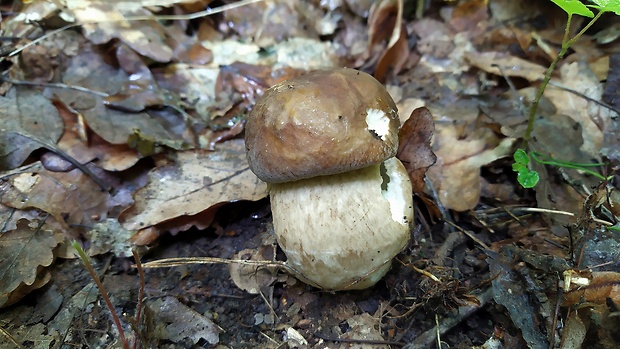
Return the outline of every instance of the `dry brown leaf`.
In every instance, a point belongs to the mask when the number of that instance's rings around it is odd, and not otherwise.
[[[229,266],[229,271],[232,280],[238,288],[252,294],[258,294],[266,287],[267,287],[277,280],[276,273],[271,271],[267,268],[261,267],[254,265],[246,265],[232,262]],[[274,246],[260,246],[259,248],[242,250],[233,257],[233,259],[259,261],[270,261],[275,253]]]
[[[56,99],[54,102],[59,111],[61,116],[64,121],[65,131],[58,143],[58,148],[64,151],[70,156],[79,162],[85,164],[91,161],[96,160],[97,165],[103,169],[110,171],[122,171],[127,169],[134,165],[140,158],[138,153],[125,144],[112,144],[106,141],[96,134],[92,134],[85,140],[81,139],[82,135],[80,130],[81,126],[79,120],[83,117],[79,113],[68,106],[62,100]],[[69,168],[69,163],[65,160],[58,156],[54,155],[54,161],[61,163],[53,168],[59,168],[64,165],[65,170]],[[47,161],[44,166],[50,170],[50,165]],[[90,134],[85,129],[83,133]]]
[[[141,56],[131,49],[126,45],[119,45],[116,49],[116,57],[120,66],[131,78],[127,80],[122,89],[118,93],[104,98],[104,103],[108,106],[118,109],[133,112],[139,112],[151,106],[162,106],[166,104],[165,98],[165,94],[157,85],[152,74],[144,62]]]
[[[137,132],[145,138],[158,140],[162,143],[168,141],[178,141],[179,136],[173,134],[163,126],[164,122],[145,113],[129,113],[105,107],[102,96],[85,93],[77,93],[73,90],[61,89],[55,89],[54,94],[65,104],[70,106],[78,113],[84,116],[87,126],[106,141],[113,144],[127,144],[128,138]],[[68,61],[64,77],[66,83],[113,95],[122,90],[129,78],[125,72],[107,63],[102,55],[96,49],[91,48]]]
[[[145,316],[148,323],[163,324],[156,329],[153,329],[149,336],[151,338],[163,339],[178,343],[183,343],[187,340],[196,345],[202,338],[208,343],[214,345],[219,342],[219,333],[224,331],[210,319],[182,303],[174,297],[168,296],[154,300],[148,300],[145,304]]]
[[[31,286],[35,284],[39,287],[44,286],[37,279],[45,280],[45,272],[43,267],[47,267],[51,265],[54,259],[53,249],[60,243],[53,232],[40,229],[39,224],[22,219],[18,222],[15,230],[0,234],[0,280],[0,307],[5,306],[10,302],[14,302],[25,295],[24,291],[32,291]],[[20,290],[21,294],[17,295],[13,294],[22,285],[27,286]]]
[[[480,167],[509,154],[515,139],[509,138],[500,141],[496,135],[488,129],[480,128],[468,135],[461,135],[457,125],[440,123],[436,125],[435,136],[433,140],[433,150],[437,157],[437,162],[428,170],[427,175],[432,181],[441,202],[445,207],[459,211],[466,211],[474,208],[478,202],[481,192]]]
[[[425,184],[424,180],[425,174],[429,167],[433,165],[437,159],[431,148],[430,144],[434,130],[433,116],[428,109],[424,107],[414,109],[411,115],[402,126],[399,132],[399,145],[397,155],[407,170],[412,183],[414,193],[420,195],[424,192]]]
[[[403,0],[390,0],[386,1],[376,2],[371,8],[368,21],[369,33],[369,50],[376,51],[383,41],[387,41],[387,46],[381,50],[382,53],[377,62],[374,75],[379,81],[384,82],[389,72],[395,74],[400,71],[409,57],[409,47],[406,28],[402,22],[403,12]]]
[[[220,145],[215,152],[197,151],[178,152],[174,163],[157,168],[151,172],[149,184],[137,192],[135,196],[135,205],[124,212],[122,216],[124,227],[129,230],[141,229],[170,220],[177,217],[187,215],[193,215],[205,210],[218,203],[242,200],[257,200],[267,196],[267,186],[250,171],[246,161],[245,146],[243,140],[231,140]]]
[[[603,131],[606,125],[610,123],[610,118],[616,114],[608,109],[568,91],[562,90],[554,86],[548,86],[545,92],[545,96],[555,105],[558,114],[566,115],[581,125],[582,130],[583,144],[581,149],[587,153],[593,158],[597,158],[601,149],[603,140]],[[584,62],[576,62],[563,65],[559,70],[562,79],[558,83],[564,87],[574,90],[587,96],[597,101],[602,100],[603,88],[597,78],[588,65]]]
[[[154,20],[148,21],[128,21],[125,17],[138,16],[153,16],[153,14],[145,9],[141,3],[133,2],[133,6],[124,6],[132,3],[130,2],[107,2],[87,0],[69,0],[67,4],[68,9],[72,12],[78,23],[81,23],[86,37],[95,44],[104,44],[115,38],[121,40],[142,55],[150,58],[158,62],[168,62],[172,57],[172,49],[165,43],[166,37],[166,30],[160,23]]]
[[[372,315],[366,312],[362,314],[352,316],[346,320],[349,330],[341,335],[341,338],[364,341],[383,341],[384,339],[378,326],[379,320]],[[359,344],[353,347],[363,349],[386,349],[390,347],[388,345],[370,344]],[[340,343],[333,348],[342,349],[352,348],[351,343]]]
[[[303,13],[299,9],[302,5],[306,5],[304,1],[296,0],[281,1],[267,0],[258,2],[235,8],[224,12],[224,20],[227,24],[227,27],[238,35],[262,47],[268,47],[292,37],[311,37],[318,38],[318,34],[311,31],[302,15]]]
[[[614,303],[616,307],[620,307],[620,273],[611,271],[590,272],[590,271],[568,270],[564,272],[564,294],[562,302],[564,306],[575,306],[585,302],[597,304],[605,304],[609,302]]]
[[[67,172],[54,172],[43,170],[36,173],[24,173],[13,176],[6,182],[2,184],[3,194],[0,199],[4,205],[20,209],[37,208],[48,213],[54,217],[57,222],[62,224],[83,225],[87,226],[98,220],[106,218],[109,204],[109,194],[100,190],[98,186],[93,180],[78,169]]]
[[[543,154],[560,160],[578,163],[590,163],[598,154],[587,154],[582,150],[583,140],[582,126],[568,116],[560,114],[544,115],[535,122],[534,139],[530,143],[531,148]],[[558,181],[553,178],[557,176],[559,168],[551,166],[547,166],[533,161],[531,168],[539,173],[540,181],[536,189],[537,207],[577,213],[583,211],[584,203],[582,195],[573,183],[580,182],[586,187],[596,187],[599,183],[599,179],[585,174],[581,172],[562,168],[565,178],[572,178],[571,182],[563,181]],[[545,218],[556,225],[567,225],[575,222],[577,218],[563,215],[550,215]]]
[[[40,139],[47,142],[56,143],[63,131],[62,121],[57,110],[51,102],[37,91],[20,88],[13,88],[5,96],[0,98],[0,169],[11,169],[17,167],[35,150],[44,146],[33,139]],[[35,138],[24,137],[20,135],[27,135]]]
[[[455,48],[455,45],[453,41],[454,33],[445,23],[435,19],[427,18],[423,18],[412,23],[411,26],[412,31],[420,38],[416,46],[416,49],[420,54],[437,59],[455,58],[451,56]]]
[[[450,24],[455,30],[460,32],[465,31],[470,31],[475,30],[478,26],[480,28],[481,23],[488,19],[488,0],[471,0],[469,1],[461,2],[452,10],[452,17],[449,22]]]
[[[480,69],[489,73],[501,76],[505,75],[511,77],[520,77],[526,79],[531,82],[541,80],[544,76],[546,68],[542,66],[520,58],[501,52],[485,52],[481,53],[473,51],[465,52],[465,59],[472,65]]]

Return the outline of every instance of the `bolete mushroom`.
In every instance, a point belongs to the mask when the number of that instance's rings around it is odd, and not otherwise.
[[[413,213],[411,184],[404,166],[395,156],[398,146],[398,130],[400,124],[395,104],[383,85],[366,73],[347,68],[312,72],[274,85],[258,100],[246,123],[245,139],[250,169],[262,180],[269,183],[274,230],[279,245],[287,256],[287,264],[299,273],[298,278],[317,287],[331,290],[360,289],[372,286],[388,271],[392,259],[408,244]]]

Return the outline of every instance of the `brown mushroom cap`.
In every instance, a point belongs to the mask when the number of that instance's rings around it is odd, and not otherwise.
[[[400,125],[396,106],[384,86],[368,74],[352,69],[343,68],[333,70],[317,71],[274,85],[258,100],[247,121],[245,131],[245,139],[250,168],[263,181],[277,183],[345,172],[377,164],[388,158],[395,156],[398,146],[398,129]]]

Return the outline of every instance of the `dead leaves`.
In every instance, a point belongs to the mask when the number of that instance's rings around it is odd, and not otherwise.
[[[434,15],[417,20],[408,15],[403,1],[366,1],[261,1],[208,18],[202,11],[215,2],[190,0],[150,0],[130,1],[58,0],[26,2],[20,14],[2,16],[3,36],[19,38],[2,46],[9,55],[4,57],[11,80],[52,85],[19,87],[4,82],[0,99],[0,168],[16,170],[2,173],[0,213],[6,222],[0,235],[0,254],[11,257],[13,265],[0,264],[0,301],[6,305],[48,281],[46,269],[55,258],[71,256],[62,241],[69,237],[81,239],[93,254],[110,252],[124,256],[132,242],[149,245],[164,231],[175,233],[195,227],[202,229],[211,225],[217,211],[228,202],[260,199],[266,195],[266,187],[247,170],[241,138],[245,117],[261,93],[272,84],[312,69],[341,66],[359,67],[394,85],[403,122],[418,105],[431,110],[418,109],[403,124],[398,155],[406,165],[417,194],[425,194],[425,170],[444,207],[464,212],[478,206],[483,195],[503,204],[515,198],[517,191],[511,176],[501,171],[524,127],[518,102],[532,99],[525,92],[539,82],[563,34],[554,27],[533,28],[531,18],[539,15],[552,22],[559,18],[535,1],[531,7],[508,1],[433,2]],[[578,158],[598,158],[602,146],[614,169],[618,167],[617,119],[603,107],[559,87],[550,87],[544,98],[552,108],[541,108],[537,144],[553,155],[574,155]],[[616,104],[617,79],[617,36],[599,34],[596,41],[586,36],[554,74],[552,82],[597,100],[602,96],[601,80],[608,78],[604,98],[611,104]],[[165,318],[166,326],[153,336],[192,345],[201,340],[216,344],[219,331],[209,319],[166,299],[152,306],[152,319]],[[580,196],[545,188],[539,190],[537,206],[569,201],[571,212],[581,209]],[[599,264],[594,251],[611,255],[613,250],[600,245],[614,242],[607,234],[604,239],[583,239],[589,264]],[[366,317],[343,317],[356,338],[364,338],[363,329],[376,325]],[[60,150],[88,168],[114,192],[101,191],[91,178],[60,155]],[[567,326],[585,337],[589,319],[581,316],[567,318]],[[596,298],[585,292],[578,297],[598,304],[617,297],[611,290]],[[254,292],[274,280],[267,272],[262,280],[241,287]],[[547,182],[556,190],[564,178],[550,170]],[[544,243],[541,233],[530,233],[528,249]],[[517,278],[514,273],[497,279],[508,288]],[[517,93],[509,91],[504,77],[514,78]],[[374,331],[365,338],[380,339],[385,333]],[[67,24],[78,28],[48,34]],[[514,312],[524,308],[501,299]],[[33,227],[47,216],[46,224],[37,232]],[[200,329],[187,328],[187,321],[200,323]],[[161,16],[192,16],[177,21]],[[240,285],[251,277],[239,272]],[[525,331],[530,342],[538,333]],[[297,320],[307,314],[298,309]],[[511,22],[516,15],[527,20]]]
[[[171,340],[176,343],[185,343],[190,345],[195,345],[203,338],[207,343],[215,345],[219,342],[219,333],[224,330],[214,324],[212,320],[197,312],[186,305],[182,304],[177,298],[168,296],[166,297],[146,302],[145,316],[146,322],[154,325],[150,327],[149,338],[150,341],[163,340]]]
[[[157,168],[149,174],[149,184],[137,192],[135,196],[135,205],[123,214],[125,228],[132,230],[142,229],[175,218],[183,216],[191,216],[205,210],[218,203],[242,200],[257,200],[266,196],[266,184],[258,179],[249,169],[245,157],[245,150],[244,143],[240,140],[225,142],[214,153],[202,152],[180,152],[176,154],[176,159],[173,163]]]
[[[62,234],[55,234],[51,231],[43,230],[37,222],[22,219],[17,224],[16,229],[0,234],[0,280],[0,307],[8,306],[32,291],[44,285],[49,281],[50,275],[46,268],[51,265],[55,257],[52,251],[62,239]]]
[[[105,219],[110,202],[109,194],[102,191],[92,179],[77,169],[67,172],[53,172],[44,170],[34,173],[24,173],[13,176],[6,182],[2,184],[2,195],[1,199],[2,204],[18,209],[25,209],[36,208],[48,213],[54,217],[57,222],[65,226],[70,224],[77,225],[87,225],[92,224],[94,220]]]
[[[434,125],[432,116],[428,109],[422,107],[414,110],[409,118],[402,126],[399,132],[399,147],[397,155],[407,170],[413,186],[413,192],[419,195],[424,193],[425,184],[424,180],[425,174],[429,167],[435,163],[437,158],[430,148],[430,144],[434,129]]]
[[[474,51],[465,53],[465,57],[470,64],[484,71],[501,76],[518,77],[524,78],[531,82],[542,80],[545,74],[546,68],[540,65],[532,63],[526,60],[499,52],[489,52],[479,53]]]
[[[47,98],[32,90],[17,88],[9,91],[4,97],[0,97],[0,121],[2,125],[0,131],[0,169],[12,169],[18,166],[29,156],[31,152],[44,146],[35,139],[39,139],[54,143],[62,136],[62,129],[56,126],[61,122],[59,114],[55,107]]]

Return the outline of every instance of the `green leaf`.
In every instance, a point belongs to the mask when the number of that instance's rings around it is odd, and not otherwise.
[[[525,188],[533,188],[539,181],[539,174],[535,171],[526,171],[528,172],[522,171],[524,172],[519,172],[518,175],[517,179],[520,184]]]
[[[530,159],[527,153],[522,149],[517,149],[514,154],[513,157],[516,163],[519,164],[526,165],[529,163]],[[514,165],[513,168],[514,170]]]
[[[523,172],[527,172],[528,170],[528,168],[523,164],[517,163],[513,163],[512,166],[512,170],[515,172],[519,172],[517,173]]]
[[[620,0],[591,0],[598,6],[589,6],[595,8],[596,8],[600,11],[607,12],[613,12],[617,15],[620,15]]]
[[[570,15],[578,15],[591,18],[594,17],[593,12],[585,5],[578,0],[550,0],[557,5]],[[598,0],[601,2],[609,1],[611,0]]]

